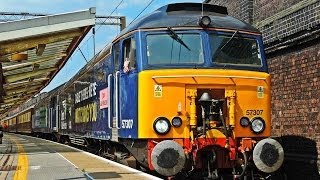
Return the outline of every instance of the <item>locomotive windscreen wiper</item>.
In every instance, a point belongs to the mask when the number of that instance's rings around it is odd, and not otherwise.
[[[219,51],[223,51],[222,50],[227,44],[229,44],[229,43],[239,31],[240,30],[236,30],[231,37],[219,50]]]
[[[167,27],[168,31],[169,31],[169,35],[170,37],[178,42],[190,51],[192,50],[184,43],[184,42],[175,32],[171,27]]]
[[[230,42],[235,36],[239,31],[238,28],[233,34],[229,40],[224,44],[223,45],[220,49],[217,50],[213,58],[211,59],[215,59],[220,53],[225,46],[230,43]]]

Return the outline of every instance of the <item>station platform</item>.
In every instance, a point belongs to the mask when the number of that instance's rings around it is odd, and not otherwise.
[[[48,179],[63,180],[70,179],[75,180],[114,179],[159,179],[159,178],[115,162],[106,159],[90,153],[65,145],[50,141],[29,136],[5,133],[3,138],[3,142],[0,146],[0,179],[8,179],[21,180],[25,179],[32,180],[44,180]]]

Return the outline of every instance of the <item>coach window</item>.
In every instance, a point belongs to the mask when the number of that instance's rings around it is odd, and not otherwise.
[[[128,38],[130,39],[126,39],[123,43],[123,58],[124,56],[123,65],[123,72],[128,73],[130,71],[135,69],[136,67],[136,44],[134,38]]]

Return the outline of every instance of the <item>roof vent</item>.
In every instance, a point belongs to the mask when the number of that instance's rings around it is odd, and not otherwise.
[[[166,12],[181,11],[196,11],[201,12],[203,8],[203,10],[205,12],[213,12],[228,15],[227,8],[222,6],[214,5],[210,4],[192,3],[177,3],[175,4],[169,4],[167,8]],[[203,7],[202,6],[203,4]]]

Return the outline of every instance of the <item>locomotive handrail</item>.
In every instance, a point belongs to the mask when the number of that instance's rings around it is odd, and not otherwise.
[[[119,124],[118,120],[119,122],[119,98],[118,100],[119,96],[119,92],[117,91],[119,91],[118,82],[119,84],[118,80],[120,72],[121,71],[117,71],[116,74],[115,80],[116,90],[116,128],[119,129],[121,128],[118,126]]]
[[[188,78],[201,77],[218,78],[236,78],[249,79],[266,80],[266,78],[257,77],[243,76],[231,76],[215,75],[167,75],[169,76],[163,75],[165,76],[152,76],[152,79],[163,78]]]
[[[111,80],[112,74],[109,74],[108,77],[108,128],[111,129],[112,129],[111,122]]]

